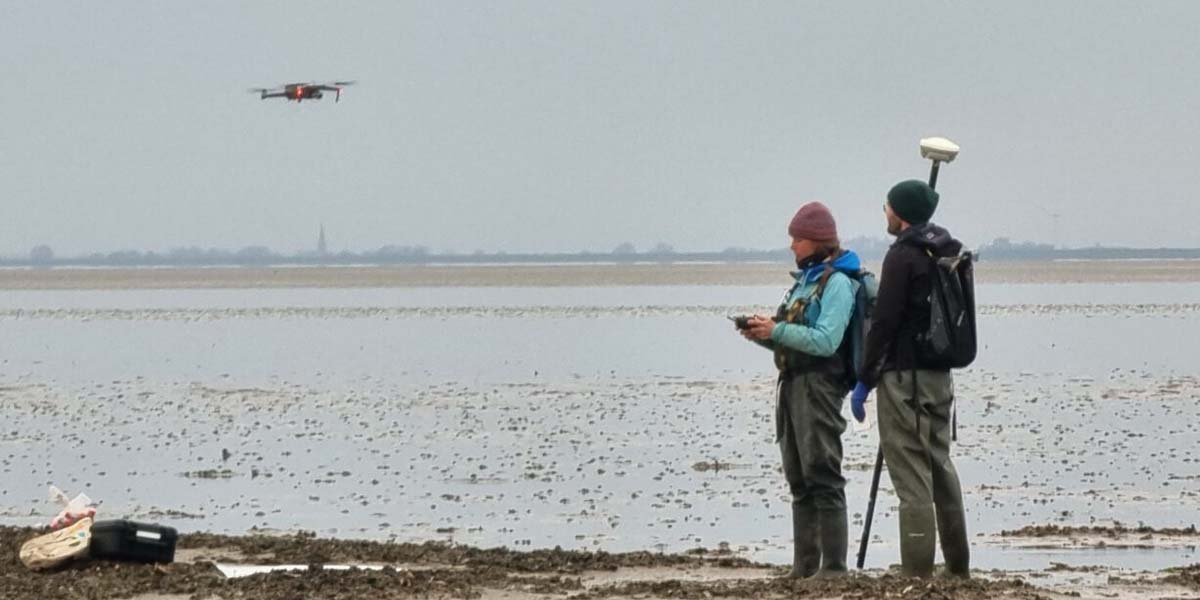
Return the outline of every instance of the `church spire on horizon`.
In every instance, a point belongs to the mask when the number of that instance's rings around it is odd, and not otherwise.
[[[317,251],[320,256],[325,256],[328,254],[326,237],[324,227],[321,223],[317,245]]]

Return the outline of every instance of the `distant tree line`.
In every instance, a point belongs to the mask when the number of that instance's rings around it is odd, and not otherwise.
[[[1030,242],[1014,242],[1007,238],[999,238],[978,248],[981,260],[1094,260],[1169,259],[1200,259],[1200,248],[1139,248],[1096,246],[1080,248],[1060,248],[1050,244]]]
[[[425,246],[388,245],[369,251],[329,253],[307,252],[282,254],[260,245],[248,246],[237,250],[191,247],[178,248],[165,252],[127,250],[73,257],[59,257],[48,245],[35,246],[25,258],[0,258],[0,265],[42,268],[73,266],[86,267],[229,266],[395,264],[535,263],[542,262],[582,263],[589,262],[790,262],[791,256],[787,248],[764,250],[731,247],[716,251],[680,252],[663,242],[641,252],[632,243],[624,242],[607,252],[585,250],[573,253],[517,253],[476,251],[468,254],[454,253],[435,253]],[[1007,238],[999,238],[977,248],[982,260],[1130,259],[1200,259],[1200,248],[1127,248],[1115,247],[1061,248],[1045,243],[1015,242]],[[880,261],[891,244],[890,239],[859,237],[844,241],[843,247],[854,250],[866,261]]]

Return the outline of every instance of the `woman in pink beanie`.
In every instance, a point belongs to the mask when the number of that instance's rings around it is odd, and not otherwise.
[[[799,209],[787,227],[798,270],[792,274],[795,280],[774,318],[755,314],[742,332],[745,337],[773,351],[779,372],[775,430],[781,450],[783,470],[791,492],[794,548],[792,577],[833,576],[845,574],[848,542],[841,436],[847,424],[841,414],[843,401],[851,386],[852,370],[848,328],[854,308],[861,265],[857,254],[841,249],[834,218],[827,207],[819,202],[810,202]]]

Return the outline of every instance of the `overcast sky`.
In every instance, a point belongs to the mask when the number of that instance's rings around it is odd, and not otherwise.
[[[439,251],[607,251],[625,240],[643,249],[662,241],[682,250],[784,247],[787,222],[801,203],[818,198],[833,207],[843,237],[884,234],[881,204],[889,186],[902,179],[928,176],[916,146],[920,137],[943,134],[961,144],[962,155],[941,173],[942,204],[935,219],[972,245],[1003,236],[1067,244],[1199,245],[1195,203],[1200,180],[1200,2],[563,2],[168,2],[0,0],[0,203],[0,255],[25,255],[34,244],[50,244],[60,256],[131,248],[161,250],[192,245],[233,248],[259,243],[286,252],[312,248],[323,222],[333,250],[421,244]],[[290,81],[358,79],[338,103],[261,100],[246,89]]]

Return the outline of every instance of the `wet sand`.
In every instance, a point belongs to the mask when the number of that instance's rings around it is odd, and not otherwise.
[[[989,345],[985,362],[959,376],[961,440],[954,450],[972,515],[975,582],[908,582],[882,568],[896,557],[895,496],[883,485],[866,573],[837,583],[777,580],[787,553],[786,497],[770,438],[770,376],[757,355],[738,363],[707,323],[729,335],[723,315],[741,309],[717,298],[696,304],[625,300],[627,294],[663,285],[779,285],[778,265],[592,265],[588,266],[0,271],[0,288],[69,291],[13,293],[0,317],[11,341],[0,383],[0,523],[0,569],[0,598],[267,598],[622,598],[795,597],[818,598],[1200,598],[1195,516],[1200,385],[1186,341],[1121,357],[1109,352],[1131,336],[1194,330],[1200,307],[1185,284],[1152,299],[1122,292],[1096,304],[1078,289],[1048,288],[1053,296],[981,304]],[[280,537],[186,534],[178,564],[162,567],[83,562],[58,572],[33,575],[16,562],[15,551],[47,515],[46,482],[104,499],[104,515],[170,524],[185,532],[320,532]],[[994,283],[1087,283],[1108,290],[1107,282],[1200,282],[1200,261],[1157,263],[983,263],[979,279]],[[527,299],[496,306],[328,299],[297,306],[290,288],[425,287],[532,286]],[[503,360],[450,346],[444,356],[423,340],[469,334],[490,353],[538,326],[569,328],[592,345],[564,342],[524,355],[507,348]],[[688,330],[698,350],[649,370],[634,370],[618,353],[640,365],[657,352],[624,346],[633,333]],[[861,502],[876,443],[873,432],[846,435],[853,538],[862,526]],[[385,571],[278,573],[225,581],[212,562],[389,565]],[[548,287],[621,285],[617,300],[545,303]],[[226,288],[242,296],[171,302],[136,290]],[[465,359],[463,368],[447,371],[442,365]],[[64,421],[90,424],[64,432]],[[519,550],[478,550],[497,544]],[[716,549],[688,554],[697,544]]]
[[[264,267],[166,268],[111,268],[0,269],[0,289],[156,289],[353,287],[526,286],[550,287],[559,286],[702,285],[776,285],[789,265],[761,263],[681,263],[677,264],[487,265],[435,266]],[[1200,260],[1160,261],[1099,261],[989,262],[984,260],[977,264],[977,279],[986,283],[1200,282]],[[877,273],[879,265],[869,265]]]
[[[707,545],[739,569],[786,562],[788,553],[787,499],[769,432],[769,381],[732,381],[627,379],[486,386],[439,384],[407,389],[364,379],[345,391],[319,390],[306,383],[259,387],[193,383],[174,386],[152,381],[113,381],[78,387],[49,383],[13,383],[0,388],[0,409],[8,418],[0,437],[0,468],[9,487],[0,494],[0,523],[29,524],[45,519],[44,481],[105,499],[102,516],[171,524],[182,531],[271,532],[318,531],[330,540],[188,536],[189,559],[297,563],[412,563],[411,548],[429,540],[533,550],[508,554],[511,565],[546,561],[546,548],[601,549],[649,558],[610,564],[605,553],[579,555],[586,568],[652,569],[630,577],[672,580],[696,576],[661,570],[680,565],[663,555]],[[1110,575],[1158,582],[1169,574],[1156,570],[1196,563],[1194,460],[1188,451],[1200,438],[1193,414],[1200,378],[1119,372],[1100,380],[1032,375],[1015,378],[980,370],[961,377],[960,440],[954,452],[971,518],[973,554],[983,576],[1079,590]],[[876,443],[874,436],[846,433],[852,548],[863,525],[861,509]],[[867,563],[874,578],[897,557],[894,493],[883,483]],[[782,593],[758,573],[737,571],[736,579],[754,579],[733,593],[707,587],[649,588],[649,593],[691,597],[709,593],[752,597]],[[1102,516],[1131,519],[1132,526],[1096,524]],[[91,426],[63,432],[61,424],[72,418]],[[433,562],[454,565],[466,560],[441,557]],[[1045,467],[1029,469],[1033,456]]]
[[[319,539],[309,534],[234,537],[194,534],[181,536],[177,562],[169,565],[146,565],[80,560],[50,572],[30,573],[15,558],[17,546],[37,532],[27,528],[0,527],[0,596],[8,600],[49,600],[86,598],[153,600],[184,600],[190,598],[281,600],[297,598],[468,598],[537,600],[555,598],[592,599],[615,598],[810,598],[822,600],[884,598],[950,598],[958,600],[1092,598],[1200,598],[1200,566],[1161,572],[1140,572],[1101,568],[1052,568],[1040,573],[975,572],[969,581],[944,579],[916,580],[900,577],[894,570],[859,573],[837,580],[793,580],[782,577],[786,569],[758,564],[703,549],[680,555],[639,552],[618,554],[554,550],[518,552],[500,548],[480,549],[443,543],[401,544]],[[304,569],[226,578],[216,564],[307,565]],[[370,565],[381,569],[332,570],[326,564]]]

